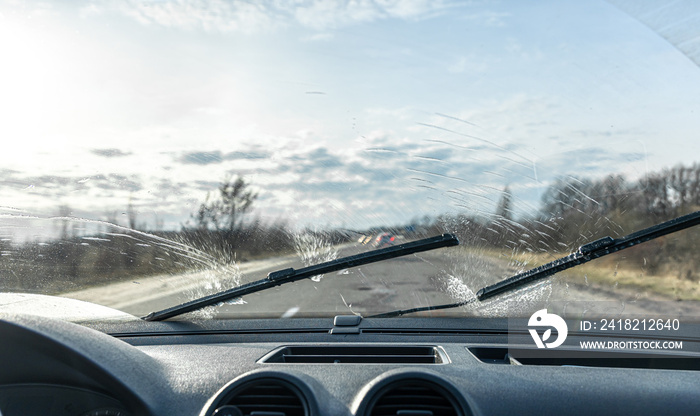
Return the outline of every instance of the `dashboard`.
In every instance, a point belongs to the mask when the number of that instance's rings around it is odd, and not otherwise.
[[[684,343],[683,353],[649,358],[628,354],[614,360],[566,355],[541,358],[531,354],[532,344],[509,345],[506,320],[479,318],[420,318],[366,319],[352,318],[221,320],[193,322],[122,322],[79,325],[50,319],[20,315],[2,315],[0,322],[0,358],[4,366],[0,374],[0,410],[3,416],[62,415],[90,416],[173,415],[271,415],[453,415],[632,414],[636,415],[677,414],[697,414],[700,407],[700,357],[697,337],[677,335]],[[698,334],[698,326],[689,328],[690,334]]]

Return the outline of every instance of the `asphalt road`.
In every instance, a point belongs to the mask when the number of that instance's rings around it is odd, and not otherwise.
[[[478,289],[507,277],[519,271],[506,260],[472,253],[460,247],[435,250],[327,274],[317,281],[308,279],[245,296],[242,302],[211,307],[193,314],[200,317],[212,317],[218,315],[232,315],[244,317],[290,317],[360,313],[364,316],[400,309],[451,303],[472,298]],[[565,273],[554,278],[511,294],[449,310],[426,312],[422,315],[441,316],[455,313],[483,316],[528,316],[538,309],[548,308],[552,311],[574,313],[598,309],[640,314],[659,313],[675,316],[680,313],[700,316],[700,307],[697,303],[677,302],[614,287],[602,287],[589,284],[576,275]],[[290,267],[298,268],[305,267],[297,254],[241,264],[238,270],[208,270],[175,276],[156,276],[63,294],[68,297],[94,302],[140,316],[231,287],[264,278],[269,272]],[[340,257],[368,250],[367,246],[351,244],[336,248]]]
[[[243,303],[232,305],[227,304],[206,310],[198,314],[208,317],[215,313],[255,316],[294,316],[314,314],[339,314],[360,313],[364,315],[399,309],[455,302],[463,294],[457,289],[449,289],[452,274],[458,269],[458,248],[445,248],[340,271],[325,275],[316,281],[310,279],[288,284],[246,296]],[[156,276],[63,294],[63,296],[89,301],[112,307],[139,316],[202,296],[213,293],[218,290],[264,278],[269,272],[290,267],[298,268],[305,267],[298,256],[291,255],[267,260],[240,264],[239,280],[231,277],[237,274],[234,270],[204,271],[175,276]],[[338,248],[338,258],[371,249],[367,246],[350,244]]]

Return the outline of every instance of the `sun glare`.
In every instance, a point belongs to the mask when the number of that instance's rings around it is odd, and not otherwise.
[[[0,67],[0,111],[3,115],[3,145],[9,146],[9,150],[17,150],[40,147],[49,148],[56,144],[57,137],[48,133],[61,123],[63,114],[68,108],[66,102],[70,99],[73,76],[69,70],[71,55],[70,44],[63,41],[61,34],[42,22],[27,17],[9,16],[5,15],[0,18],[0,49],[3,63]],[[5,151],[4,154],[16,157],[17,152]]]

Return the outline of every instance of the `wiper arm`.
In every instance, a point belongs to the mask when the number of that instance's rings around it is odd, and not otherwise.
[[[455,308],[472,303],[476,300],[482,301],[507,292],[511,292],[523,286],[545,278],[564,270],[586,263],[590,261],[663,236],[692,227],[700,223],[700,210],[653,226],[633,233],[621,238],[617,239],[608,236],[580,246],[577,251],[567,256],[513,276],[502,281],[479,290],[474,298],[460,302],[400,310],[369,316],[371,318],[380,318],[400,316],[406,314],[424,311]]]
[[[580,246],[577,251],[567,256],[509,278],[490,286],[483,288],[477,292],[476,297],[481,301],[485,300],[503,293],[512,291],[520,287],[570,268],[651,240],[700,224],[700,211],[676,218],[633,233],[624,237],[617,239],[608,236]]]
[[[454,235],[448,234],[443,235],[362,253],[298,269],[289,268],[269,273],[266,278],[178,305],[161,311],[153,312],[142,318],[147,321],[158,321],[163,320],[235,298],[264,290],[273,287],[327,273],[407,255],[439,248],[458,245],[459,241]]]

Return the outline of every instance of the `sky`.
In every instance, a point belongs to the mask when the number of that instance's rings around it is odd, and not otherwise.
[[[619,173],[633,179],[664,168],[699,161],[700,71],[678,26],[663,25],[650,15],[605,2],[565,2],[381,0],[268,2],[183,0],[54,2],[4,0],[0,6],[0,132],[0,212],[49,216],[68,206],[71,216],[126,223],[125,209],[131,202],[145,227],[178,228],[227,174],[242,175],[260,192],[253,214],[267,221],[286,220],[295,227],[328,226],[355,228],[396,224],[449,212],[489,215],[506,185],[513,192],[519,216],[535,212],[546,186],[559,176],[596,177]]]

